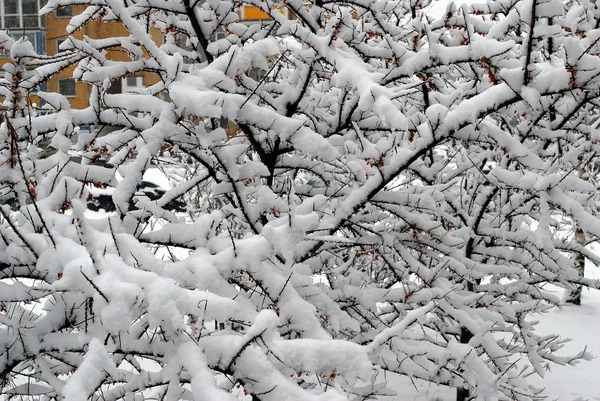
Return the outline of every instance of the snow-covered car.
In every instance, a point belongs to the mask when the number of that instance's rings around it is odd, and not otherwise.
[[[112,196],[114,189],[110,187],[104,188],[98,188],[94,187],[90,189],[90,197],[88,198],[87,205],[88,209],[94,211],[99,211],[102,209],[107,212],[112,212],[116,210]],[[146,197],[152,201],[160,199],[165,194],[166,190],[155,183],[148,180],[142,181],[135,194],[133,200],[134,202],[141,197]],[[185,212],[185,203],[179,199],[175,199],[167,204],[164,208],[176,212]]]

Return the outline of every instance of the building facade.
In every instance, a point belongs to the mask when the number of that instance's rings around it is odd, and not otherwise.
[[[78,5],[63,7],[45,16],[39,16],[39,10],[44,6],[45,0],[0,0],[0,29],[5,29],[15,40],[25,37],[31,42],[38,53],[52,55],[60,53],[60,45],[68,38],[67,30],[71,17],[85,11],[86,5]],[[71,107],[80,109],[88,106],[91,87],[87,84],[73,79],[73,73],[76,66],[72,66],[63,70],[48,80],[40,90],[61,93],[69,99]],[[81,39],[85,36],[95,39],[100,39],[121,36],[129,36],[123,25],[115,21],[108,22],[93,20],[87,23],[84,28],[76,31],[72,35],[77,39]],[[156,74],[150,73],[127,77],[118,82],[113,82],[113,89],[115,93],[124,92],[138,87],[142,87],[156,83],[159,78]],[[268,15],[255,7],[246,6],[240,10],[240,20],[251,23],[269,19]],[[128,61],[128,54],[122,49],[112,49],[107,52],[107,58],[117,61]],[[10,62],[9,53],[0,53],[0,66]],[[160,43],[163,39],[160,32],[156,31],[155,42]]]

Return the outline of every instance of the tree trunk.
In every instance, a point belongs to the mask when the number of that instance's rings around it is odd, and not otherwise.
[[[462,387],[458,387],[456,394],[456,401],[467,401],[470,397],[470,392],[468,388]],[[460,343],[467,344],[474,335],[467,329],[463,327],[462,329],[461,327]]]
[[[581,303],[582,285],[577,285],[577,287],[569,292],[567,297],[566,302],[575,304],[576,305],[580,305]],[[585,257],[581,253],[577,255],[577,267],[580,278],[584,276],[585,266]],[[585,246],[585,236],[582,229],[577,228],[575,235],[576,240],[581,246]]]
[[[470,393],[468,388],[458,387],[456,394],[456,401],[467,401],[470,397]],[[461,329],[460,339],[459,340],[461,344],[466,344],[472,339],[473,335],[467,328],[463,327]],[[474,287],[472,283],[469,282],[467,285],[469,291],[474,291]]]
[[[459,401],[467,401],[469,398],[469,390],[466,388],[457,388],[457,393],[456,400]]]

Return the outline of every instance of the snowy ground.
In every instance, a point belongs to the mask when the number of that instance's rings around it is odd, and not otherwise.
[[[531,383],[540,388],[545,388],[545,394],[548,401],[600,401],[600,290],[584,290],[582,306],[567,305],[542,315],[534,316],[533,319],[541,321],[536,330],[542,333],[553,334],[560,334],[562,338],[569,338],[573,340],[563,348],[564,354],[573,355],[586,347],[596,358],[591,361],[583,361],[576,366],[552,366],[544,378],[537,376],[530,376]],[[424,382],[412,382],[406,378],[402,377],[394,380],[393,388],[398,392],[397,397],[391,397],[390,401],[453,401],[455,397],[453,391]],[[586,268],[586,276],[591,278],[600,279],[600,268],[589,265]],[[600,246],[596,246],[595,252],[600,252]]]
[[[552,366],[544,377],[530,377],[532,384],[545,389],[546,400],[559,401],[600,401],[600,290],[584,290],[583,304],[579,306],[567,305],[540,316],[534,316],[533,319],[541,321],[537,328],[540,333],[559,334],[564,338],[572,338],[571,342],[566,345],[563,350],[565,354],[574,354],[585,348],[598,358],[588,362],[583,361],[578,366]],[[404,377],[388,377],[392,388],[397,391],[397,395],[387,400],[392,401],[453,401],[455,397],[454,391],[444,387],[436,386],[426,382],[414,380]],[[156,183],[163,188],[171,188],[165,176],[156,169],[150,169],[144,178]],[[427,11],[430,15],[438,17],[444,15],[446,6],[451,0],[446,0],[429,7]],[[600,279],[600,267],[586,266],[586,273],[587,277]],[[455,4],[472,3],[476,0],[457,0]],[[104,213],[89,212],[90,216],[104,217]],[[600,253],[600,245],[595,250]]]
[[[545,378],[537,378],[533,383],[541,387],[545,387],[550,400],[566,401],[581,400],[595,401],[600,399],[600,290],[585,290],[582,306],[567,305],[560,310],[552,310],[540,319],[539,330],[551,333],[560,333],[564,337],[573,339],[573,341],[565,346],[565,350],[574,353],[586,347],[596,358],[588,362],[581,362],[577,367],[570,367],[554,366]],[[586,266],[586,277],[600,279],[600,269],[592,266]],[[600,253],[600,247],[596,247],[596,251]]]
[[[599,357],[588,362],[584,360],[576,366],[561,366],[553,365],[544,378],[531,376],[531,383],[537,387],[546,389],[545,393],[548,401],[600,401],[600,290],[584,290],[582,306],[567,305],[544,314],[533,316],[531,320],[540,320],[537,331],[548,334],[559,334],[564,338],[569,338],[573,340],[565,346],[563,350],[565,355],[574,355],[586,347],[594,355]],[[397,393],[395,397],[390,397],[385,401],[454,401],[455,396],[454,390],[417,380],[413,381],[405,377],[388,377],[391,386]],[[144,174],[144,179],[152,181],[165,189],[172,188],[167,178],[158,169],[152,168]],[[592,265],[586,265],[586,277],[600,279],[600,269]],[[593,250],[600,253],[600,246],[596,246]],[[556,288],[561,293],[562,289]]]
[[[600,401],[600,290],[584,290],[582,306],[567,305],[540,316],[535,316],[534,320],[540,320],[537,330],[542,333],[559,334],[564,338],[572,338],[571,342],[564,347],[565,354],[575,354],[586,347],[596,358],[589,362],[584,361],[576,366],[552,366],[551,370],[547,372],[544,378],[531,376],[531,383],[540,388],[545,388],[545,394],[548,401]],[[413,381],[407,378],[395,378],[393,388],[399,393],[394,397],[390,398],[394,401],[450,401],[455,399],[454,391],[425,382]],[[438,17],[443,16],[449,0],[433,4],[427,11],[431,15]],[[586,266],[586,277],[600,279],[600,268],[592,266]],[[474,0],[456,0],[456,5],[476,3],[480,1]],[[600,246],[596,246],[596,252],[600,252]]]

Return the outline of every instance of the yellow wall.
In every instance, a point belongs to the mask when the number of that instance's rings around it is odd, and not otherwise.
[[[81,29],[74,32],[73,35],[76,39],[83,39],[84,35],[93,39],[99,39],[113,37],[126,37],[130,35],[122,24],[114,21],[106,22],[93,20],[89,22]],[[70,18],[58,18],[52,13],[46,17],[46,25],[47,29],[46,40],[46,51],[50,54],[55,54],[58,52],[57,39],[65,37]],[[71,107],[79,109],[89,106],[90,85],[82,82],[76,82],[76,96],[69,99]],[[72,66],[59,73],[49,80],[48,84],[47,91],[52,92],[58,92],[58,81],[62,78],[71,78],[76,66]],[[124,61],[131,60],[124,48],[114,48],[107,51],[107,58],[116,61]],[[143,74],[146,85],[151,85],[158,82],[159,78],[157,74],[147,72]],[[84,11],[85,6],[73,6],[73,15],[78,15]],[[161,41],[161,35],[153,32],[153,37],[157,43]]]
[[[73,36],[78,39],[83,39],[84,35],[96,39],[122,36],[126,37],[130,34],[121,23],[113,21],[107,22],[94,20],[88,22],[83,28],[74,32]],[[70,21],[71,17],[58,18],[53,12],[45,17],[46,35],[45,46],[45,52],[50,55],[58,53],[58,40],[62,38],[67,39],[67,27]],[[90,85],[82,82],[76,82],[76,96],[68,98],[72,108],[82,109],[89,105]],[[256,7],[250,6],[244,6],[240,11],[240,17],[242,21],[257,21],[270,19],[269,15]],[[72,78],[76,66],[72,66],[61,71],[48,80],[46,91],[51,92],[58,92],[59,79]],[[117,61],[125,61],[130,60],[128,53],[122,48],[114,48],[107,51],[107,58]],[[160,80],[158,75],[147,71],[144,75],[144,81],[146,86],[154,84]],[[155,29],[151,32],[155,43],[161,43],[163,39],[162,33]],[[85,5],[72,6],[73,15],[79,15],[86,9]],[[0,54],[0,68],[5,64],[10,62],[10,58],[5,55]],[[279,11],[287,15],[287,8]],[[38,103],[38,98],[31,101]]]
[[[249,21],[266,20],[271,19],[269,15],[257,7],[253,6],[244,6],[241,11],[240,15],[241,21]],[[280,8],[279,10],[283,15],[288,15],[288,8]]]

